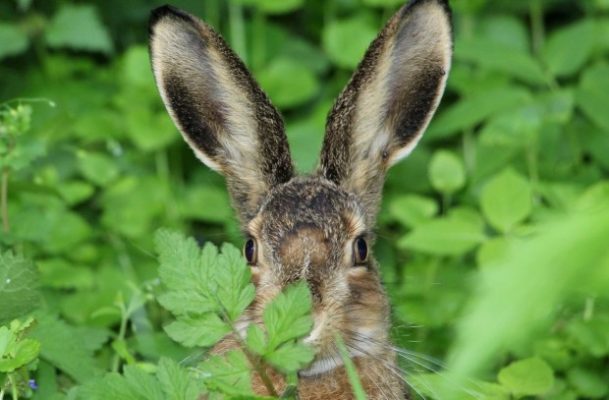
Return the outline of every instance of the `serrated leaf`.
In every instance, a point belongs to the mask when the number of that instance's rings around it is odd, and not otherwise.
[[[168,335],[174,340],[187,347],[205,347],[212,346],[228,333],[232,330],[230,327],[220,319],[217,314],[209,313],[202,316],[190,317],[184,317],[172,322],[164,328]]]
[[[518,396],[531,395],[541,395],[549,391],[554,382],[553,372],[550,366],[545,362],[538,358],[529,358],[522,360],[516,361],[501,370],[498,375],[498,381],[512,393]]]
[[[251,387],[251,367],[244,353],[238,350],[231,350],[221,356],[211,356],[199,365],[197,371],[208,389],[212,391],[219,391],[227,395],[240,396],[249,396],[253,395]]]
[[[480,200],[483,213],[491,225],[502,232],[508,232],[528,217],[532,209],[532,193],[529,183],[523,178],[512,170],[507,169],[497,175],[489,181],[482,191]]]
[[[181,367],[174,361],[167,358],[161,358],[157,370],[157,377],[159,380],[166,399],[192,400],[196,400],[203,391],[203,387],[195,376],[185,369]]]
[[[175,315],[180,315],[192,312],[204,313],[217,310],[217,303],[208,297],[208,287],[211,277],[208,272],[216,268],[217,248],[209,243],[201,251],[192,237],[187,239],[182,235],[164,230],[159,230],[156,235],[155,241],[160,263],[159,272],[160,281],[169,289],[158,300]]]
[[[59,48],[66,47],[77,50],[94,51],[105,53],[109,53],[113,51],[113,46],[110,36],[101,21],[96,8],[91,5],[81,5],[63,4],[57,13],[55,14],[46,30],[46,38],[47,42],[50,47]]]
[[[248,305],[253,301],[255,294],[255,290],[254,286],[251,282],[251,273],[242,255],[241,251],[231,244],[225,242],[222,246],[221,253],[217,260],[217,268],[213,274],[213,279],[215,283],[215,294],[217,299],[223,307],[231,321],[236,321]]]
[[[0,305],[0,325],[6,323],[15,318],[19,317],[32,311],[39,306],[40,299],[40,295],[38,291],[39,283],[37,271],[33,264],[28,260],[18,255],[14,255],[11,251],[0,253]]]
[[[163,392],[161,384],[155,376],[150,374],[135,366],[127,365],[124,369],[124,377],[127,383],[133,392],[138,394],[142,399],[151,400],[162,400],[166,399]]]
[[[265,360],[275,367],[287,373],[298,371],[309,364],[314,359],[314,352],[310,347],[297,343],[285,343],[277,349],[266,356],[265,355]]]
[[[312,326],[312,319],[310,315],[311,309],[311,295],[305,283],[300,282],[287,288],[270,302],[266,307],[263,314],[264,323],[267,330],[268,338],[268,351],[274,351],[278,346],[287,341],[301,337],[307,334],[310,330]]]
[[[260,326],[254,324],[250,324],[247,330],[246,344],[249,350],[259,355],[263,355],[265,353],[266,345],[265,333]]]

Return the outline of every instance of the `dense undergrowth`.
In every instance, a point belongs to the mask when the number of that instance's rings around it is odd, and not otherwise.
[[[191,293],[177,264],[168,263],[163,254],[173,251],[194,269],[217,268],[212,257],[199,262],[195,243],[168,232],[153,234],[161,226],[193,235],[199,243],[242,243],[221,177],[200,165],[183,143],[162,106],[151,75],[146,46],[147,15],[158,1],[50,1],[14,0],[0,3],[0,218],[0,398],[76,398],[195,399],[202,390],[241,396],[248,392],[248,371],[260,362],[277,366],[293,385],[295,372],[312,355],[295,340],[309,329],[307,301],[297,310],[290,309],[289,295],[307,299],[306,291],[295,289],[275,305],[276,321],[298,316],[297,330],[255,332],[230,363],[205,356],[205,349],[231,329],[231,323],[252,296],[247,273],[233,247],[225,245],[222,255],[242,280],[228,279],[235,290],[203,315],[197,289]],[[455,58],[443,104],[418,149],[388,175],[375,250],[393,306],[394,340],[399,347],[404,377],[421,397],[501,399],[531,397],[554,399],[605,398],[609,395],[609,13],[607,0],[454,0]],[[200,16],[223,32],[285,116],[289,141],[300,171],[308,171],[315,165],[327,111],[379,28],[401,2],[396,0],[235,0],[179,1],[174,4]],[[240,385],[230,385],[218,378],[217,371],[238,374]],[[184,304],[197,306],[196,316]],[[188,296],[176,300],[171,291]],[[202,254],[216,251],[208,244]]]

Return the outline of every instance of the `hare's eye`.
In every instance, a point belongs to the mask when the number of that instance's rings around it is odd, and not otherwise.
[[[366,240],[362,237],[358,237],[354,242],[354,260],[356,265],[360,265],[367,262],[368,254],[368,248]]]
[[[244,255],[246,259],[248,264],[253,265],[256,263],[257,255],[256,243],[254,239],[250,238],[246,242],[244,246]]]

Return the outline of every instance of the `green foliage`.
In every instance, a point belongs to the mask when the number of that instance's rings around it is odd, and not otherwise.
[[[298,369],[310,361],[313,353],[298,340],[311,328],[310,297],[303,285],[291,287],[267,306],[261,326],[250,326],[227,354],[210,356],[207,352],[223,335],[235,333],[235,323],[254,296],[249,272],[235,247],[225,244],[220,251],[212,243],[242,243],[223,180],[202,166],[181,141],[157,94],[148,59],[146,29],[149,9],[162,2],[134,0],[127,5],[114,1],[5,1],[0,6],[0,357],[0,398],[70,399],[75,398],[194,399],[207,390],[212,397],[251,396],[251,372],[270,365],[285,375],[292,395]],[[393,309],[396,346],[404,348],[399,357],[414,397],[472,399],[544,398],[548,399],[607,398],[609,342],[609,257],[606,244],[609,209],[609,3],[605,0],[560,1],[452,0],[455,39],[454,60],[445,97],[424,138],[411,156],[388,172],[375,250]],[[175,4],[203,17],[226,37],[285,116],[289,142],[299,171],[315,167],[328,110],[384,21],[403,3],[398,0],[336,0],[321,2],[258,0],[181,0]],[[161,226],[193,234],[203,245],[167,230],[152,234]],[[155,244],[160,254],[160,267],[153,256]]]
[[[166,288],[158,297],[159,302],[176,316],[177,320],[164,327],[167,334],[174,340],[187,347],[211,347],[230,333],[238,349],[229,351],[224,355],[213,355],[197,366],[197,374],[209,391],[233,395],[252,395],[250,376],[253,370],[262,372],[266,363],[287,374],[294,374],[312,360],[313,356],[311,349],[297,341],[308,333],[312,327],[310,294],[306,284],[300,283],[289,287],[273,299],[265,308],[263,315],[264,326],[250,325],[247,330],[245,340],[241,340],[237,325],[239,318],[254,298],[254,287],[250,280],[251,274],[239,250],[229,244],[223,244],[221,252],[209,242],[200,250],[195,241],[177,233],[161,230],[156,234],[156,245],[160,261],[159,275],[161,282]]]
[[[112,51],[113,47],[109,34],[101,22],[96,9],[92,6],[81,5],[81,6],[66,4],[59,9],[52,19],[46,31],[46,40],[49,46],[55,48],[65,47],[76,50],[93,51],[108,53]]]
[[[18,398],[19,394],[31,396],[32,390],[23,384],[27,383],[29,375],[29,369],[35,362],[38,356],[40,349],[40,343],[33,339],[25,337],[32,326],[34,322],[32,318],[29,318],[23,322],[14,319],[8,326],[0,326],[0,393],[4,393],[5,390],[9,390],[13,398]]]

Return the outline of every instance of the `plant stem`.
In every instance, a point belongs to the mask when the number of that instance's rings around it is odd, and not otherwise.
[[[2,172],[1,180],[0,197],[0,208],[1,212],[3,229],[5,233],[8,233],[10,229],[9,219],[8,212],[8,186],[9,174],[10,172],[8,168],[4,168]]]
[[[121,294],[121,303],[119,307],[121,311],[121,321],[118,335],[116,340],[119,341],[124,340],[126,335],[127,324],[129,316],[125,307],[122,298]],[[113,359],[112,372],[118,372],[118,368],[120,363],[120,358],[119,354],[115,354]]]
[[[279,397],[279,396],[272,382],[267,374],[265,369],[261,362],[259,357],[251,354],[234,325],[230,320],[226,312],[224,312],[226,320],[228,321],[234,336],[241,349],[256,372],[260,377],[267,390],[271,396],[275,397]]]

